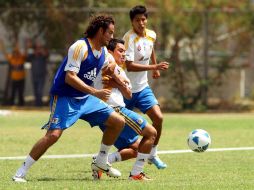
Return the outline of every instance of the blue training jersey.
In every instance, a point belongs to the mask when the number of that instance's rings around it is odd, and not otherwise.
[[[77,75],[84,83],[90,86],[92,85],[94,80],[97,76],[103,65],[105,61],[105,53],[104,48],[102,48],[102,52],[100,57],[97,59],[94,55],[91,47],[89,43],[87,38],[83,38],[80,40],[85,40],[86,43],[88,48],[88,53],[87,58],[83,61],[81,62],[79,71]],[[83,92],[82,92],[74,88],[66,83],[65,82],[66,71],[64,71],[68,58],[68,56],[66,56],[58,69],[56,74],[54,78],[53,85],[52,85],[50,93],[53,95],[65,96],[74,97],[82,97],[88,94]]]

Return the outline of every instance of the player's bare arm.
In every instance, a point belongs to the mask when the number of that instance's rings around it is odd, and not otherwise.
[[[126,61],[126,65],[128,73],[129,72],[138,72],[142,71],[155,70],[164,70],[168,69],[169,63],[165,62],[161,62],[158,64],[144,65],[135,63],[131,61]]]
[[[168,69],[169,63],[167,62],[162,62],[159,64],[157,64],[156,56],[154,48],[153,48],[151,56],[151,61],[152,65],[159,65],[157,66],[162,68],[161,69],[155,70],[152,71],[152,75],[153,79],[156,79],[160,77],[160,71],[158,70],[164,70]]]
[[[116,64],[117,63],[111,62],[108,65],[102,69],[102,70],[103,75],[107,76],[105,75],[109,76],[115,80],[115,82],[122,86],[126,86],[126,81],[121,77],[114,72],[114,71]]]
[[[131,99],[132,95],[132,93],[129,87],[128,88],[128,84],[129,82],[125,80],[123,81],[125,81],[125,85],[123,86],[118,84],[113,78],[109,77],[104,77],[104,79],[102,81],[103,84],[107,86],[109,86],[113,88],[118,88],[119,90],[126,99]]]
[[[66,71],[65,82],[74,88],[82,92],[88,93],[101,99],[108,99],[110,95],[111,91],[107,89],[98,90],[92,87],[85,84],[77,75],[78,74],[72,71]]]

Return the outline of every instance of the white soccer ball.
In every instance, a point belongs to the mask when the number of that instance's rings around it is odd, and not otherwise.
[[[189,147],[192,151],[201,153],[202,152],[206,151],[211,143],[211,138],[207,131],[206,131],[202,129],[195,129],[197,130],[193,130],[189,135],[187,141],[187,143]]]

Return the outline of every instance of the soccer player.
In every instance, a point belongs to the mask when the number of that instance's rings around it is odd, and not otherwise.
[[[98,98],[108,98],[110,95],[110,90],[105,89],[99,90],[96,89],[91,86],[94,80],[102,68],[110,74],[112,69],[108,63],[108,53],[105,45],[107,45],[113,36],[114,30],[114,21],[112,17],[104,15],[100,15],[92,18],[85,33],[85,37],[77,41],[71,45],[68,51],[68,55],[64,59],[55,76],[51,90],[51,113],[48,123],[42,128],[47,129],[46,134],[35,144],[24,162],[13,177],[13,180],[17,182],[26,182],[25,177],[28,170],[46,151],[50,147],[59,139],[65,129],[70,127],[81,117],[93,126],[104,124],[106,126],[103,134],[101,147],[96,160],[93,164],[93,170],[99,170],[106,173],[110,176],[118,177],[122,174],[115,169],[107,162],[109,150],[119,135],[125,123],[124,118],[117,113],[109,106]],[[113,73],[111,74],[120,85],[125,85],[122,81],[116,78],[118,76]]]
[[[94,82],[94,87],[98,89],[110,89],[111,93],[110,97],[105,102],[114,108],[116,112],[117,112],[125,118],[125,126],[114,144],[119,151],[109,155],[109,162],[112,163],[116,161],[121,161],[136,157],[136,161],[130,173],[129,180],[151,180],[143,172],[144,165],[147,160],[153,144],[156,137],[156,132],[155,128],[146,121],[143,117],[132,111],[125,108],[125,105],[123,96],[128,99],[132,98],[131,97],[131,86],[130,82],[122,68],[125,62],[125,50],[124,41],[120,39],[112,39],[109,43],[108,48],[109,52],[113,55],[111,62],[111,64],[117,63],[114,70],[116,75],[119,75],[129,86],[121,86],[116,83],[113,79],[106,75],[105,75],[103,71],[99,73],[97,77]],[[95,179],[100,179],[101,175],[101,172],[93,171],[93,175]],[[100,124],[100,128],[103,132],[105,130],[105,126]],[[139,135],[144,136],[140,142],[138,139]]]
[[[126,108],[133,110],[134,106],[144,113],[148,115],[157,131],[157,136],[152,149],[148,162],[153,164],[159,169],[163,169],[168,166],[163,162],[160,159],[157,155],[157,146],[161,135],[163,116],[159,106],[156,98],[148,83],[147,71],[151,70],[153,78],[156,79],[160,77],[160,73],[159,70],[164,70],[168,69],[169,64],[166,62],[157,63],[154,48],[154,43],[156,39],[156,34],[154,31],[146,29],[148,15],[147,11],[145,7],[139,5],[131,9],[129,14],[132,25],[132,29],[125,34],[123,38],[125,42],[126,50],[126,61],[127,75],[132,85],[132,98],[129,100],[125,98]],[[153,64],[149,65],[150,58]]]

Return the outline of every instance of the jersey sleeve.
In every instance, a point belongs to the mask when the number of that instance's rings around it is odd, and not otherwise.
[[[112,56],[108,51],[106,47],[104,47],[105,55],[105,60],[103,64],[102,68],[106,67],[111,61],[112,63]]]
[[[79,40],[72,45],[71,45],[68,51],[68,58],[67,63],[64,70],[67,71],[72,71],[78,73],[80,69],[81,62],[86,59],[88,53],[88,49],[85,41],[81,40]]]
[[[121,67],[116,64],[116,66],[114,72],[116,75],[120,75],[127,83],[127,86],[130,90],[132,88],[131,83],[125,72]]]
[[[129,33],[128,33],[124,35],[123,40],[125,41],[126,55],[126,60],[129,61],[133,62],[134,60],[134,41],[132,37]]]

